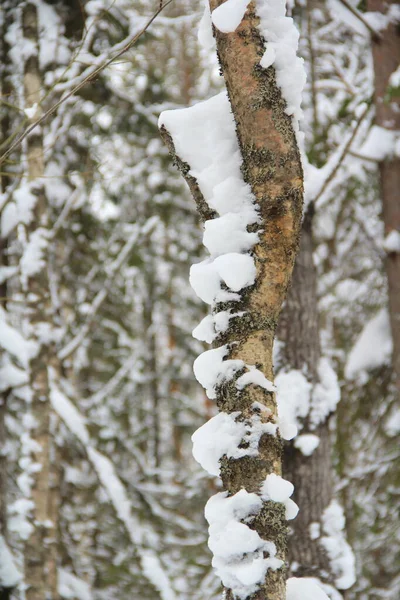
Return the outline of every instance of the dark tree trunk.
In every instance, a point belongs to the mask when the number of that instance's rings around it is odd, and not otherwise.
[[[298,516],[291,524],[292,534],[290,538],[289,551],[289,565],[296,565],[295,576],[316,577],[332,583],[332,576],[328,558],[320,544],[318,538],[312,539],[310,535],[310,525],[315,523],[320,525],[323,511],[330,503],[332,496],[332,476],[331,443],[327,419],[316,428],[311,430],[307,419],[305,419],[301,434],[311,433],[317,435],[320,440],[319,445],[310,456],[306,456],[295,446],[293,441],[285,443],[283,467],[283,475],[295,485],[293,498],[300,508]],[[293,272],[292,281],[278,327],[278,338],[284,345],[282,351],[285,369],[290,368],[306,372],[309,380],[313,385],[318,381],[317,366],[321,355],[319,335],[319,324],[317,300],[317,275],[313,260],[312,216],[313,209],[311,204],[304,220],[299,251]]]
[[[376,124],[389,130],[400,130],[400,94],[398,90],[395,95],[389,93],[389,80],[392,73],[398,68],[400,61],[400,23],[392,21],[386,29],[380,32],[381,36],[372,40],[372,47],[375,77],[375,88],[374,97],[376,113]],[[393,231],[400,232],[400,157],[388,157],[379,164],[383,216],[385,235]],[[400,252],[388,252],[386,260],[386,270],[388,282],[389,304],[389,311],[393,344],[393,367],[395,382],[400,393]],[[368,10],[386,14],[388,9],[398,5],[397,0],[367,0]]]

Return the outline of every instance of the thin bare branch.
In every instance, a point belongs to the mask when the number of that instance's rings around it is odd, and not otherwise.
[[[367,105],[359,117],[355,126],[352,132],[344,145],[328,175],[321,186],[321,187],[314,200],[315,205],[319,207],[325,203],[320,201],[329,185],[334,179],[343,162],[347,155],[350,151],[355,138],[364,119],[367,115],[370,109],[370,105]]]
[[[76,93],[88,83],[94,79],[105,69],[117,59],[129,50],[146,31],[156,18],[161,11],[174,1],[172,0],[166,0],[168,1],[160,5],[158,9],[147,22],[143,28],[114,56],[108,59],[96,68],[90,73],[77,85],[57,102],[52,106],[38,119],[33,123],[15,140],[4,154],[0,158],[0,166],[10,155],[33,130],[44,122],[50,116],[68,99]]]
[[[382,36],[381,36],[380,32],[376,31],[368,22],[363,16],[361,12],[359,11],[346,0],[340,0],[341,3],[359,20],[363,23],[363,24],[368,30],[371,34],[373,38],[380,40]]]

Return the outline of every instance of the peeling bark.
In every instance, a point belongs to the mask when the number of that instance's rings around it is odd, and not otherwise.
[[[389,97],[389,79],[392,73],[398,68],[400,61],[400,24],[392,21],[385,30],[381,32],[381,37],[372,39],[372,48],[375,76],[375,88],[374,97],[376,113],[376,124],[390,130],[400,130],[400,96],[398,90],[395,96]],[[400,158],[390,157],[379,163],[383,217],[386,236],[392,231],[400,231]],[[392,362],[394,374],[394,381],[400,394],[400,252],[392,252],[387,255],[385,267],[388,281],[389,311],[393,343],[393,351]],[[388,9],[397,5],[397,0],[367,0],[368,11],[375,11],[386,14]]]

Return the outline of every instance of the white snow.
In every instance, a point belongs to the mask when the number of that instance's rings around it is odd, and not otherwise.
[[[323,512],[322,521],[323,536],[321,537],[320,542],[327,552],[335,578],[335,584],[337,588],[341,590],[350,588],[354,583],[356,579],[355,572],[355,559],[351,548],[347,542],[345,536],[345,519],[343,510],[337,501],[333,500]]]
[[[390,23],[398,23],[400,20],[400,8],[397,4],[393,4],[388,7],[386,14],[378,11],[369,11],[363,14],[365,20],[372,26],[375,31],[380,32],[384,31],[388,27]]]
[[[390,360],[392,349],[392,340],[388,310],[384,308],[377,313],[364,327],[349,354],[345,369],[345,377],[348,379],[353,379],[360,375],[365,371],[376,368],[385,364]]]
[[[197,339],[208,343],[212,343],[218,334],[224,332],[228,329],[230,319],[242,316],[244,312],[234,312],[230,311],[221,311],[212,315],[207,315],[193,331],[191,335]]]
[[[400,133],[398,131],[387,129],[377,125],[373,125],[366,140],[359,149],[360,154],[374,160],[381,161],[394,155],[397,155],[398,145]]]
[[[82,444],[87,445],[89,442],[89,434],[85,425],[85,421],[80,413],[71,401],[61,391],[56,384],[56,377],[53,369],[49,368],[50,394],[50,399],[54,409],[64,421],[71,432],[79,439]]]
[[[21,575],[17,568],[13,557],[3,536],[4,535],[0,535],[0,587],[12,588],[18,584],[21,579]]]
[[[220,474],[219,460],[225,455],[229,458],[237,459],[246,456],[256,456],[258,452],[258,447],[261,436],[265,434],[276,435],[277,426],[270,422],[263,422],[258,414],[254,414],[250,419],[239,421],[240,411],[230,413],[220,412],[198,429],[192,436],[194,459],[211,475],[216,476]],[[242,441],[246,442],[246,447],[238,447]]]
[[[44,256],[44,252],[48,246],[49,232],[47,229],[41,227],[32,232],[32,233],[27,244],[24,249],[23,254],[20,260],[21,280],[24,286],[27,284],[28,279],[37,274],[45,265]]]
[[[315,428],[319,423],[323,422],[330,412],[334,411],[340,398],[340,390],[336,374],[332,368],[327,358],[322,357],[319,361],[317,369],[319,381],[313,386],[301,371],[293,369],[287,372],[280,372],[275,379],[275,384],[277,388],[277,397],[280,433],[284,439],[292,439],[302,427],[302,419],[309,416],[311,428]]]
[[[281,434],[284,439],[291,439],[296,435],[297,429],[301,429],[301,419],[306,417],[309,411],[312,385],[307,379],[301,371],[293,369],[287,372],[279,372],[275,379],[275,383],[277,390],[277,397],[279,421],[279,426]]]
[[[31,512],[34,507],[34,503],[30,500],[26,498],[20,498],[12,503],[9,508],[10,514],[8,522],[8,531],[17,533],[21,540],[27,540],[33,531],[33,526],[30,522]]]
[[[286,509],[286,519],[290,520],[295,518],[297,516],[299,509],[297,505],[290,497],[293,494],[294,488],[293,484],[275,473],[271,473],[266,478],[261,488],[261,495],[264,500],[283,503]]]
[[[330,413],[335,411],[337,405],[340,400],[340,389],[337,376],[330,363],[326,357],[321,357],[318,363],[317,371],[319,380],[315,385],[312,392],[310,414],[310,427],[314,428],[324,421]]]
[[[269,68],[272,64],[275,70],[277,85],[281,88],[282,95],[286,102],[286,113],[292,116],[294,129],[298,136],[299,130],[299,121],[302,117],[301,103],[302,93],[306,80],[306,76],[303,59],[297,56],[299,33],[291,17],[286,17],[286,0],[256,0],[256,7],[257,13],[260,18],[260,32],[266,43],[265,53],[259,63],[264,68]]]
[[[240,300],[242,290],[256,282],[256,265],[250,251],[258,241],[258,232],[248,232],[248,227],[261,222],[250,187],[243,180],[241,169],[242,160],[235,129],[235,124],[227,94],[223,93],[187,109],[163,112],[159,120],[159,127],[165,127],[172,137],[177,156],[189,166],[189,174],[195,179],[207,205],[217,213],[216,218],[205,222],[203,240],[210,256],[190,269],[190,283],[196,294],[215,311],[216,305],[222,302]],[[274,543],[262,539],[242,521],[257,512],[262,505],[261,497],[242,490],[231,498],[224,493],[215,495],[206,505],[206,517],[210,525],[209,545],[214,555],[213,564],[225,586],[231,588],[236,598],[245,598],[256,591],[268,568],[277,569],[284,564],[277,557]],[[277,435],[277,424],[268,420],[267,408],[254,405],[254,414],[245,420],[239,411],[232,414],[219,413],[193,434],[193,452],[197,461],[212,475],[219,475],[221,456],[237,459],[247,455],[257,455],[261,435]],[[297,120],[300,116],[299,86],[304,84],[304,73],[300,59],[296,58],[298,35],[291,19],[286,19],[284,2],[279,0],[278,12],[273,4],[268,1],[256,6],[264,15],[263,29],[271,25],[271,17],[277,17],[273,25],[280,37],[266,40],[276,45],[274,59],[278,82],[287,103],[287,113],[293,115],[295,132],[299,132]],[[216,398],[216,387],[246,369],[235,382],[238,393],[248,385],[256,385],[272,392],[275,388],[262,372],[241,360],[229,359],[230,347],[224,346],[204,352],[194,362],[194,374],[211,399]],[[234,31],[242,19],[248,3],[243,0],[227,0],[212,13],[212,20],[215,26],[225,32]],[[227,331],[230,318],[241,313],[222,311],[204,319],[192,333],[197,339],[211,343],[220,332]],[[210,44],[210,21],[206,6],[199,35],[205,46]],[[286,492],[284,501],[287,518],[294,518],[299,509]],[[272,486],[278,498],[278,489],[292,485],[280,478],[281,486]],[[294,426],[289,422],[285,430],[293,437]]]
[[[254,385],[259,386],[265,389],[270,392],[276,391],[276,388],[272,382],[266,378],[264,374],[253,366],[247,365],[245,366],[250,370],[241,376],[237,379],[236,384],[237,389],[241,390],[248,385]]]
[[[28,107],[24,108],[24,112],[26,116],[30,119],[33,119],[35,116],[38,109],[38,105],[39,104],[35,103],[30,107]]]
[[[207,395],[210,399],[214,399],[216,396],[215,390],[216,386],[227,380],[231,379],[237,371],[243,368],[245,364],[242,360],[223,360],[228,353],[228,348],[226,345],[218,348],[209,350],[202,353],[195,361],[193,367],[195,376],[199,383],[205,388]]]
[[[268,568],[275,570],[283,566],[284,562],[276,558],[276,548],[273,543],[262,539],[257,532],[251,529],[242,520],[249,522],[249,518],[258,513],[262,506],[262,498],[243,489],[233,496],[228,497],[226,491],[212,496],[205,507],[205,515],[209,525],[209,546],[214,555],[212,563],[224,585],[232,590],[236,598],[244,599],[256,591],[260,582],[264,580]],[[264,559],[264,552],[268,552],[269,557]]]
[[[89,584],[83,580],[77,577],[65,569],[61,568],[58,568],[58,592],[62,598],[74,600],[92,600],[93,597],[91,591]]]
[[[200,299],[209,304],[220,301],[225,301],[226,298],[222,299],[224,294],[221,290],[221,282],[224,282],[233,292],[237,292],[253,284],[255,280],[256,270],[253,258],[246,254],[241,254],[234,252],[221,255],[214,259],[207,259],[199,263],[192,265],[190,272],[190,284]],[[228,292],[230,300],[237,300],[241,298],[236,294],[232,294]]]
[[[212,13],[212,21],[215,27],[224,33],[234,32],[241,22],[242,20],[250,0],[226,0],[225,2],[215,9]]]
[[[0,284],[4,283],[5,281],[13,276],[18,273],[18,268],[15,266],[0,266]]]
[[[85,446],[88,458],[94,469],[113,506],[118,518],[122,521],[134,546],[143,546],[143,529],[132,513],[131,504],[126,490],[116,471],[112,461],[94,448],[85,425],[85,420],[72,403],[58,388],[55,383],[55,372],[49,369],[49,376],[51,387],[51,399],[53,406],[68,427]],[[175,600],[175,596],[172,591],[167,576],[160,563],[158,563],[158,571],[153,573],[149,567],[148,558],[152,552],[147,548],[147,554],[140,557],[144,560],[143,571],[148,580],[160,591],[163,584],[162,600]],[[29,537],[32,527],[26,519],[26,514],[33,508],[33,503],[27,504],[25,500],[19,511],[24,513],[10,520],[10,531],[12,526],[19,532],[20,536],[25,535],[25,539]]]
[[[261,489],[261,493],[262,497],[266,500],[271,500],[277,502],[285,503],[287,499],[291,496],[294,490],[294,487],[292,483],[284,479],[280,476],[274,473],[270,473],[266,478],[263,484]]]
[[[125,525],[133,540],[137,537],[131,533],[136,526],[136,522],[132,519],[130,502],[125,489],[122,483],[115,472],[115,468],[112,462],[105,456],[92,447],[87,447],[88,456],[96,471],[100,481],[105,489],[106,489],[118,516]]]
[[[221,311],[214,314],[213,319],[216,334],[224,332],[228,329],[230,319],[236,316],[240,316],[244,314],[243,312]]]
[[[160,563],[159,557],[151,550],[145,550],[142,554],[141,559],[141,563],[144,573],[160,594],[162,600],[176,600],[176,595],[172,589],[168,578]]]
[[[389,81],[390,86],[394,88],[400,87],[400,65],[391,75]]]
[[[242,162],[237,140],[234,120],[226,92],[222,92],[208,100],[185,109],[169,110],[161,113],[159,120],[159,127],[165,126],[172,136],[177,154],[183,160],[190,166],[190,174],[196,179],[205,198],[210,207],[218,212],[220,216],[229,213],[246,213],[255,211],[254,199],[249,185],[243,181],[240,168]]]
[[[208,0],[204,0],[205,7],[204,12],[199,24],[198,33],[198,41],[201,47],[207,52],[214,50],[215,46],[215,41],[213,37],[212,30],[212,23],[210,9]]]
[[[208,304],[229,300],[239,300],[240,296],[236,293],[255,282],[256,270],[253,258],[246,254],[258,240],[257,232],[247,232],[247,226],[256,223],[259,219],[250,187],[244,183],[241,173],[241,157],[235,130],[235,125],[226,91],[212,98],[187,109],[163,112],[159,120],[159,126],[165,125],[166,129],[171,133],[177,154],[190,166],[190,174],[196,179],[208,205],[219,214],[218,218],[207,221],[204,226],[204,243],[212,256],[201,263],[192,266],[190,273],[190,282],[197,295]],[[221,290],[221,283],[225,283],[231,291]]]
[[[237,292],[253,284],[256,276],[256,269],[253,258],[247,254],[241,254],[234,252],[219,255],[214,261],[215,268],[218,274],[226,285],[235,292]]]
[[[58,13],[56,8],[47,4],[46,2],[37,2],[38,13],[39,41],[39,59],[40,67],[44,73],[49,64],[55,61],[60,65],[67,65],[71,57],[71,52],[68,46],[68,42],[64,34],[65,28],[61,17]]]
[[[311,456],[316,448],[318,447],[320,442],[320,438],[314,434],[301,434],[295,438],[294,442],[294,446],[300,450],[304,456]]]
[[[295,519],[299,511],[299,507],[290,497],[285,503],[285,507],[286,511],[285,512],[285,516],[286,520],[291,520]]]
[[[400,253],[400,232],[397,230],[392,230],[385,238],[382,245],[383,249],[388,253]]]
[[[207,343],[211,344],[215,338],[216,334],[214,328],[214,320],[212,315],[208,315],[203,318],[201,322],[196,327],[192,332],[192,336],[196,339],[207,342]]]
[[[393,437],[397,436],[400,432],[400,408],[396,407],[392,411],[389,417],[384,425],[385,432],[389,437]]]
[[[28,373],[24,370],[17,368],[6,356],[0,369],[0,392],[12,387],[20,386],[28,382]]]
[[[244,214],[236,213],[227,213],[220,217],[205,222],[204,228],[203,243],[211,255],[218,256],[222,254],[234,252],[247,252],[258,242],[259,238],[257,233],[252,233],[247,231],[247,226],[255,222],[258,217],[256,211],[249,211]]]
[[[211,475],[218,476],[220,473],[219,459],[224,455],[231,457],[236,453],[241,440],[245,438],[246,432],[246,427],[244,423],[236,420],[240,412],[229,413],[220,412],[202,426],[192,435],[193,449],[193,455],[196,461]]]
[[[219,276],[215,269],[213,262],[209,259],[206,260],[191,266],[189,279],[191,287],[192,287],[198,297],[204,302],[211,305],[221,290],[221,281]]]
[[[286,583],[286,600],[329,600],[329,598],[320,586],[319,581],[315,578],[293,578],[288,579]]]
[[[23,367],[28,368],[29,360],[35,356],[38,350],[38,345],[32,340],[26,340],[21,334],[21,333],[9,325],[6,320],[6,313],[3,308],[0,307],[0,327],[1,331],[0,340],[0,346],[16,358],[17,358]]]
[[[309,529],[310,538],[311,540],[315,540],[319,538],[320,536],[320,532],[321,528],[320,523],[316,522],[314,522],[310,524]]]
[[[24,182],[13,192],[12,199],[3,209],[1,217],[1,232],[3,237],[7,237],[12,230],[20,223],[23,223],[27,225],[31,223],[33,216],[33,212],[37,202],[38,197],[33,192],[35,187],[35,183],[30,183]]]

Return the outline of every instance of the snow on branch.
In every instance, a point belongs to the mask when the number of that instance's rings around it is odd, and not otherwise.
[[[91,305],[83,325],[80,330],[69,343],[58,352],[58,357],[62,360],[64,360],[74,353],[86,338],[93,324],[95,316],[107,297],[110,289],[110,286],[122,266],[128,259],[133,248],[139,239],[140,235],[148,235],[158,222],[158,217],[153,215],[147,222],[144,228],[140,229],[136,226],[118,256],[109,268],[107,273],[108,277],[104,283],[102,288],[96,295]]]
[[[85,419],[67,396],[62,392],[57,384],[56,375],[53,369],[49,367],[50,398],[53,408],[71,432],[81,443],[89,460],[93,467],[114,508],[116,514],[123,524],[133,545],[139,554],[144,574],[153,586],[160,591],[162,600],[175,600],[176,597],[168,577],[159,560],[151,548],[146,547],[146,534],[140,523],[133,515],[131,503],[124,485],[118,476],[111,460],[96,449],[87,429]],[[149,561],[157,562],[157,570],[148,569]],[[153,539],[156,534],[150,530]]]

